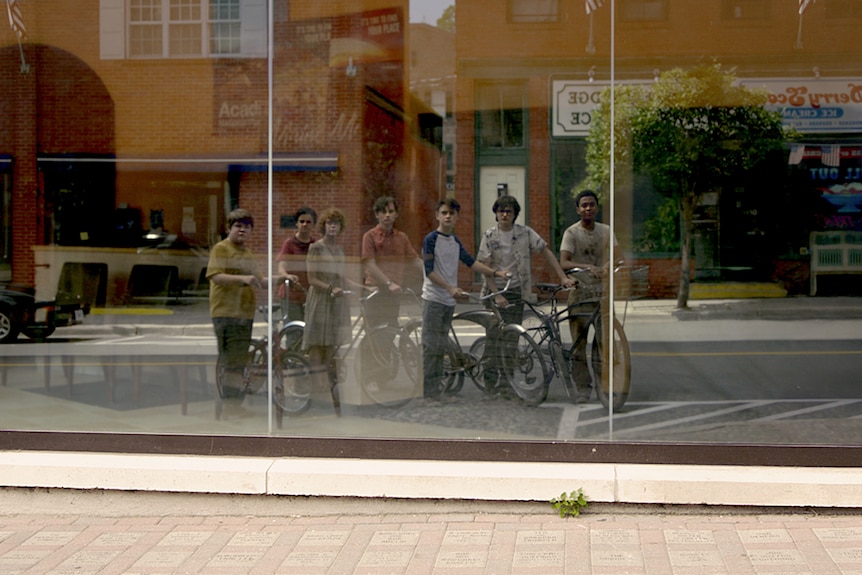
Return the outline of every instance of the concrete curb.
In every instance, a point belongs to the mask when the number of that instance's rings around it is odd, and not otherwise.
[[[295,496],[369,497],[377,498],[512,501],[547,501],[565,491],[582,488],[594,502],[638,504],[717,505],[854,508],[862,505],[858,495],[862,482],[862,469],[686,465],[428,461],[200,456],[46,452],[0,452],[0,478],[6,487]]]

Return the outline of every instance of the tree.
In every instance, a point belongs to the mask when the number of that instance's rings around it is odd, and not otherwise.
[[[677,308],[687,308],[690,290],[689,272],[692,246],[692,225],[695,209],[705,194],[713,190],[730,176],[753,167],[770,151],[780,147],[791,134],[783,132],[781,113],[766,111],[767,92],[737,85],[734,72],[722,70],[720,64],[703,64],[688,70],[675,69],[662,73],[656,82],[649,87],[623,86],[615,90],[614,123],[615,179],[630,185],[632,172],[647,174],[658,192],[676,201],[681,219],[681,269]],[[606,186],[610,179],[610,97],[607,92],[594,119],[595,123],[588,137],[587,166],[587,184]],[[616,189],[632,189],[618,185]]]
[[[447,7],[438,19],[436,24],[438,28],[454,33],[455,31],[455,6],[454,4]]]

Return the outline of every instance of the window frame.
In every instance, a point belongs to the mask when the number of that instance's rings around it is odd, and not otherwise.
[[[619,10],[619,18],[621,22],[630,23],[634,22],[638,23],[661,22],[667,21],[669,17],[669,0],[621,0],[621,4]],[[656,17],[648,17],[644,8],[648,4],[655,4],[659,6],[660,15]],[[632,11],[635,6],[640,7],[641,16],[632,15]]]
[[[552,24],[556,24],[561,21],[560,8],[560,0],[507,0],[506,7],[506,14],[507,22],[511,24],[527,25],[538,24],[543,25]],[[516,7],[528,7],[533,4],[537,6],[541,4],[553,5],[553,9],[546,12],[537,10],[529,12],[516,12]]]
[[[486,151],[497,151],[501,152],[523,150],[527,147],[528,134],[527,117],[529,101],[528,96],[528,84],[524,81],[490,81],[477,83],[476,92],[477,105],[476,110],[477,138],[479,148]],[[485,106],[486,98],[484,92],[490,90],[495,90],[500,97],[512,96],[511,92],[517,89],[520,93],[521,105],[519,109],[520,117],[520,145],[506,145],[508,131],[506,127],[510,123],[506,121],[507,116],[506,111],[512,111],[516,109],[502,105],[496,109],[500,131],[499,137],[500,145],[486,145],[485,129],[490,124],[486,121],[490,116],[490,108]]]
[[[721,19],[726,22],[732,22],[737,21],[741,22],[762,21],[769,21],[772,13],[770,0],[722,0],[721,7]],[[753,15],[748,15],[748,11],[741,9],[746,5],[752,7],[759,7]]]
[[[127,39],[126,53],[128,58],[137,60],[227,57],[242,56],[242,2],[238,0],[128,0],[128,16],[125,23]],[[157,29],[161,32],[159,37],[150,39],[153,43],[147,51],[136,50],[135,44],[142,42],[133,30],[146,28]],[[193,39],[189,49],[177,51],[175,42],[181,40],[176,37],[180,30],[196,28],[200,31],[199,37]],[[151,12],[157,12],[158,20],[154,17],[149,20],[133,20],[136,11],[141,11],[134,5],[146,3]],[[219,27],[226,24],[229,31],[226,39],[215,33]],[[174,18],[176,11],[183,12],[197,8],[198,13],[189,18],[182,14]],[[231,17],[235,13],[236,17],[221,18],[220,6],[213,5],[228,4],[225,8]],[[222,51],[215,48],[226,44],[230,49]],[[156,51],[156,41],[160,47]]]

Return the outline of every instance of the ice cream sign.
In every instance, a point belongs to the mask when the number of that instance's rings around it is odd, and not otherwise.
[[[768,92],[767,109],[781,111],[785,124],[803,133],[842,133],[862,131],[862,78],[833,78],[827,79],[815,78],[805,79],[742,79],[739,84],[752,88],[765,88]]]

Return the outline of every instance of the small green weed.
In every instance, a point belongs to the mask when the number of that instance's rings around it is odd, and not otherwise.
[[[561,518],[580,515],[581,511],[589,505],[586,497],[583,493],[583,489],[579,489],[568,494],[564,492],[557,498],[555,498],[550,501],[554,509],[559,512]]]

